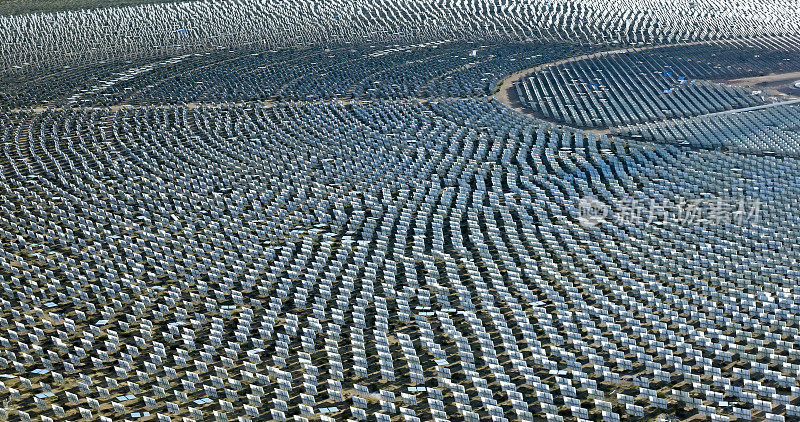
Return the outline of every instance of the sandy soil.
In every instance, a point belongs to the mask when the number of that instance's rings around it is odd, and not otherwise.
[[[766,91],[773,95],[786,96],[793,98],[800,98],[800,90],[794,85],[800,81],[800,72],[789,72],[791,73],[770,74],[762,76],[743,78],[721,81],[726,84],[747,87],[754,90],[761,90]]]
[[[761,84],[762,83],[781,82],[788,81],[794,82],[800,80],[800,72],[790,72],[792,73],[772,74],[756,77],[742,78],[730,80],[729,83],[748,86]]]

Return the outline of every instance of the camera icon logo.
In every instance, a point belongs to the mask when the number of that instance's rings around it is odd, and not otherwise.
[[[594,198],[581,198],[579,205],[579,215],[578,220],[581,225],[588,228],[597,226],[598,225],[605,221],[608,216],[610,211],[608,205]]]

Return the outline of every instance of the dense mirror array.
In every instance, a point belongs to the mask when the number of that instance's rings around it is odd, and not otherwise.
[[[444,421],[795,420],[800,418],[800,242],[800,87],[800,36],[796,5],[780,1],[402,1],[312,2],[204,0],[0,17],[0,328],[0,420],[285,421]]]

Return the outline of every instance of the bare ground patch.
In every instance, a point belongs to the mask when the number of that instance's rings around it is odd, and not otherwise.
[[[800,81],[800,72],[791,72],[789,73],[776,73],[760,76],[740,78],[720,81],[727,84],[745,87],[757,90],[767,91],[775,95],[789,96],[795,98],[800,98],[800,90],[794,85]]]

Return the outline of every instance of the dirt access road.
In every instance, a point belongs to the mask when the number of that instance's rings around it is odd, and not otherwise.
[[[548,67],[601,56],[636,52],[673,47],[712,44],[717,41],[703,41],[701,42],[681,43],[662,45],[656,45],[640,47],[632,47],[613,50],[602,51],[555,61],[519,71],[512,74],[502,80],[492,97],[509,107],[521,113],[545,120],[542,116],[538,116],[533,111],[522,104],[514,87],[514,83],[532,73]],[[794,88],[794,82],[800,79],[800,72],[773,74],[757,77],[742,78],[733,80],[719,81],[727,84],[755,88],[772,88],[780,91],[791,99],[800,98],[800,89]],[[581,129],[585,132],[590,132],[598,134],[610,134],[609,129]],[[784,85],[789,86],[788,91]],[[779,90],[777,85],[782,86]],[[791,92],[792,88],[796,92]]]

